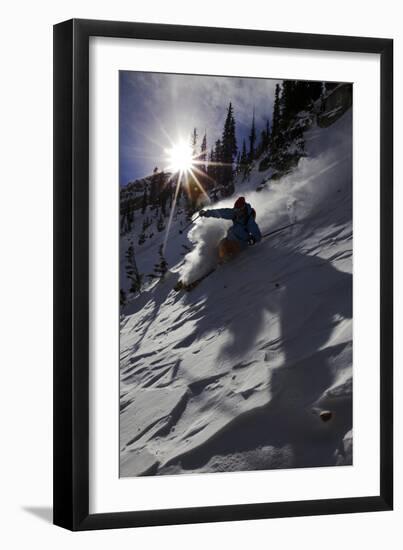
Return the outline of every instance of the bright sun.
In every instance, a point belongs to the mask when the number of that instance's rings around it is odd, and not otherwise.
[[[194,165],[194,161],[192,149],[190,146],[183,142],[181,142],[172,146],[172,148],[167,151],[168,155],[169,169],[175,172],[186,172],[192,169]]]

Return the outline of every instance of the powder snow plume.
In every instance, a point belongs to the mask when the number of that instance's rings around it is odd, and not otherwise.
[[[181,270],[180,275],[181,280],[186,284],[195,280],[209,272],[217,264],[217,248],[219,243],[226,233],[226,230],[230,223],[223,220],[211,219],[199,220],[189,233],[188,238],[196,246],[185,258],[185,262]]]

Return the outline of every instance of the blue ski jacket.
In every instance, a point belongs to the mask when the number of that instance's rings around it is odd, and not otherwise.
[[[252,235],[257,243],[261,240],[261,232],[254,218],[254,213],[250,204],[246,202],[246,215],[241,217],[237,216],[237,210],[233,208],[226,208],[207,210],[205,212],[205,217],[221,218],[233,221],[233,224],[228,231],[227,238],[231,240],[236,240],[246,246]]]

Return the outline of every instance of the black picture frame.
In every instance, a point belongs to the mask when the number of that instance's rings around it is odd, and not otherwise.
[[[393,39],[334,36],[264,31],[73,19],[54,26],[54,523],[70,530],[83,530],[207,522],[390,510],[393,505],[393,236]],[[380,54],[381,64],[380,187],[381,205],[380,342],[380,490],[378,495],[350,498],[249,504],[93,514],[89,512],[89,222],[89,41],[92,36],[301,49]]]

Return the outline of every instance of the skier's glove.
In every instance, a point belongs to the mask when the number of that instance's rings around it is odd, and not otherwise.
[[[256,242],[256,240],[254,236],[250,235],[248,239],[248,244],[251,246],[255,244]]]

